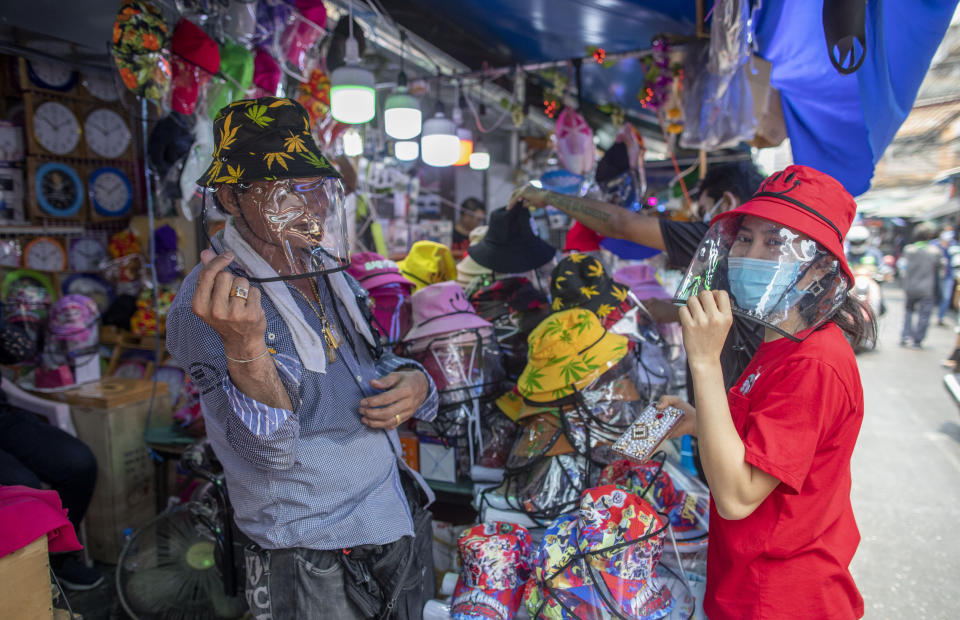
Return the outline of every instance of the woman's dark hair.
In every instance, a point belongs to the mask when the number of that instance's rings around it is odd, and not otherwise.
[[[712,165],[698,185],[698,192],[707,194],[713,200],[718,200],[723,196],[724,192],[729,191],[736,196],[741,204],[747,201],[756,193],[764,178],[751,160],[739,161]]]
[[[827,320],[833,321],[844,333],[855,350],[871,343],[875,343],[877,339],[877,324],[876,317],[870,307],[852,294],[852,292],[848,292],[844,301]]]

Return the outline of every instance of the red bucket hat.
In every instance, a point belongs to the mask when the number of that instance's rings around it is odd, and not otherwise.
[[[729,218],[747,215],[757,216],[786,226],[808,236],[818,242],[836,257],[845,276],[852,285],[854,278],[846,259],[843,247],[843,240],[856,214],[856,203],[840,182],[828,175],[810,167],[799,165],[793,165],[768,177],[761,185],[759,190],[749,201],[737,208],[714,217],[712,223]]]

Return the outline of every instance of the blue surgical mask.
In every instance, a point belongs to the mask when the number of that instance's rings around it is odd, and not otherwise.
[[[738,307],[742,310],[766,316],[775,311],[788,309],[803,294],[795,289],[799,271],[799,263],[789,262],[782,264],[778,261],[772,260],[737,257],[730,257],[728,261],[728,275],[730,290]]]

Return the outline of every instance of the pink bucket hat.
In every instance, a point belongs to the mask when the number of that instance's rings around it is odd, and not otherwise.
[[[412,322],[413,326],[403,339],[407,341],[468,329],[491,328],[492,324],[477,315],[472,305],[466,297],[460,285],[453,281],[447,281],[427,286],[412,295],[411,300],[413,317]]]
[[[621,268],[614,273],[614,280],[626,285],[639,300],[654,298],[668,300],[673,299],[660,284],[657,279],[653,267],[647,264],[636,264]]]
[[[413,285],[401,274],[396,263],[374,252],[360,252],[352,255],[350,265],[347,269],[348,273],[356,279],[362,287],[368,291],[377,287],[392,283],[401,284],[412,290]]]

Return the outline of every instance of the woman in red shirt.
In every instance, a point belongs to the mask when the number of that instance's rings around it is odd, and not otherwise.
[[[857,212],[854,200],[835,179],[808,167],[793,166],[768,178],[753,199],[738,208],[716,217],[681,285],[678,299],[687,303],[679,312],[697,405],[697,409],[675,397],[663,398],[661,406],[678,405],[688,413],[674,434],[691,433],[699,437],[700,455],[712,495],[705,611],[711,620],[734,618],[859,618],[864,614],[863,602],[848,568],[860,539],[850,503],[850,460],[863,418],[863,394],[851,342],[871,336],[875,324],[868,310],[847,294],[854,281],[843,252],[843,237]],[[736,384],[725,394],[719,356],[735,313],[765,325],[765,340]]]

